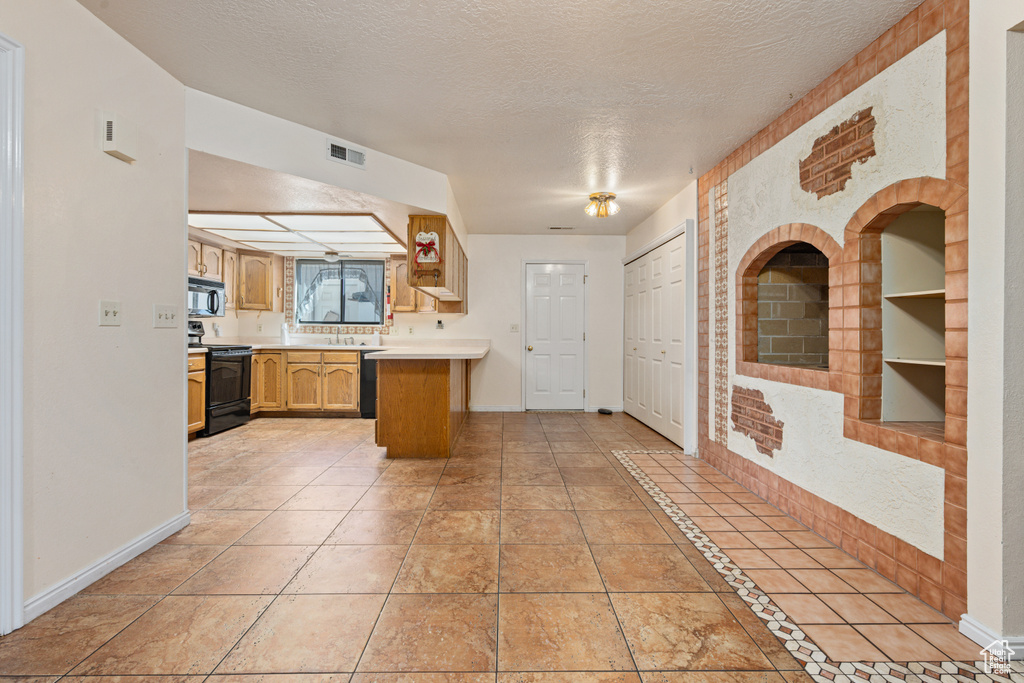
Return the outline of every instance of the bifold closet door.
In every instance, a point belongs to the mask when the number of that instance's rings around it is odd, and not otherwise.
[[[684,391],[683,365],[684,361],[685,238],[681,235],[625,266],[624,377],[624,411],[680,445],[683,439]]]

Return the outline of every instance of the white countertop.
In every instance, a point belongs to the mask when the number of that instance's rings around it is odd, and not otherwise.
[[[366,358],[375,360],[432,359],[481,359],[489,352],[490,342],[482,340],[477,342],[461,342],[457,344],[450,344],[440,343],[402,348],[393,348],[368,354]]]

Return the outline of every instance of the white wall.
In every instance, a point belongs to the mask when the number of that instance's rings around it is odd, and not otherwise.
[[[522,260],[586,260],[589,264],[587,296],[588,403],[591,408],[606,407],[621,410],[622,398],[623,258],[626,238],[622,236],[471,235],[466,248],[469,255],[469,311],[468,315],[396,313],[395,320],[399,333],[394,342],[434,338],[491,339],[491,351],[484,359],[474,362],[472,375],[471,408],[476,409],[497,409],[520,410],[522,406],[522,352],[521,333],[510,333],[510,324],[522,324]],[[445,322],[445,330],[435,329],[438,318]],[[410,326],[415,330],[411,338],[407,332]]]
[[[744,253],[766,232],[785,223],[804,222],[818,226],[843,245],[845,226],[860,206],[877,191],[903,178],[924,176],[945,177],[945,32],[942,32],[797,130],[728,178],[728,288],[729,384],[761,390],[777,418],[785,424],[783,446],[772,459],[758,452],[752,439],[729,428],[729,449],[941,560],[944,556],[944,473],[943,469],[843,437],[843,396],[836,393],[735,375],[735,270]],[[874,135],[877,155],[863,164],[855,164],[845,191],[819,199],[799,187],[796,161],[809,153],[816,138],[869,105],[878,123]]]
[[[342,142],[366,150],[366,168],[361,169],[326,159],[327,134],[197,90],[186,89],[187,125],[186,142],[188,148],[262,167],[442,213],[448,211],[449,185],[444,174],[347,141]]]
[[[73,0],[0,0],[1,30],[26,46],[25,175],[25,590],[27,600],[60,583],[115,550],[182,514],[184,507],[184,424],[185,362],[183,329],[152,329],[153,304],[185,305],[185,166],[184,87]],[[101,152],[99,111],[114,110],[139,127],[138,161],[132,166]],[[100,328],[97,324],[100,298],[121,301],[124,325]]]
[[[1024,359],[1013,351],[1024,334],[1024,320],[1012,310],[1019,309],[1024,283],[1019,268],[1024,249],[1020,241],[1021,215],[1007,216],[1007,59],[1008,31],[1024,20],[1024,10],[1018,0],[976,0],[970,4],[970,156],[969,219],[971,248],[969,256],[968,367],[968,615],[992,633],[1004,636],[1024,636],[1024,546],[1024,513],[1021,509],[1021,454],[1024,443],[1019,417]],[[1022,104],[1019,90],[1014,90],[1012,101]],[[1020,121],[1017,117],[1015,134],[1020,145]],[[1004,301],[1008,314],[1004,322]]]
[[[646,219],[629,231],[626,237],[626,253],[631,254],[641,248],[676,228],[687,220],[692,220],[697,226],[697,180],[695,179],[676,195]]]

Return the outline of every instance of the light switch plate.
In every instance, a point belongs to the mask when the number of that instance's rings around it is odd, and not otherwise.
[[[169,305],[154,304],[153,315],[153,328],[177,328],[180,314],[177,306]]]
[[[122,317],[120,309],[121,305],[119,301],[115,301],[101,300],[99,311],[99,326],[120,326]]]
[[[511,323],[510,326],[510,333],[519,333],[520,329],[519,324],[515,323]]]

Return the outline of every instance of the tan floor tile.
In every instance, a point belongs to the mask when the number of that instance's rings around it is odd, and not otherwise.
[[[410,548],[392,592],[397,593],[493,593],[498,591],[498,545],[415,545]]]
[[[552,486],[565,486],[558,468],[533,468],[505,467],[502,471],[502,484],[506,486],[535,486],[539,485]]]
[[[554,452],[553,448],[553,453],[556,463],[559,468],[611,468],[612,464],[606,455],[595,450],[588,452],[576,452],[572,453],[560,452]]]
[[[818,597],[847,622],[851,624],[878,623],[897,623],[896,619],[883,610],[862,594],[847,593],[845,594],[819,594]]]
[[[296,511],[291,510],[273,512],[237,542],[242,545],[319,545],[325,540],[344,518],[346,513],[339,511]]]
[[[374,483],[379,486],[436,486],[441,476],[441,469],[436,468],[422,469],[406,469],[398,468],[391,466]]]
[[[624,485],[625,481],[613,467],[561,467],[560,471],[563,479],[567,486],[619,486]]]
[[[567,453],[587,453],[598,452],[597,446],[588,438],[582,438],[578,440],[566,441],[561,440],[549,442],[551,450],[554,454]]]
[[[315,546],[231,546],[177,589],[174,594],[187,595],[252,595],[278,594],[315,551]]]
[[[648,544],[671,543],[671,539],[648,511],[586,511],[580,510],[577,514],[589,544]]]
[[[832,571],[821,569],[789,569],[791,575],[803,584],[813,593],[855,593],[858,591],[840,579]]]
[[[501,566],[500,579],[502,592],[516,593],[533,592],[603,592],[605,589],[589,548],[585,545],[502,545],[501,550]]]
[[[980,660],[982,656],[980,646],[961,634],[953,624],[920,624],[909,626],[913,631],[925,639],[932,645],[943,652],[948,659],[964,662],[972,662]]]
[[[505,470],[556,469],[557,467],[556,462],[552,454],[548,453],[504,453],[501,457],[500,464]]]
[[[614,593],[611,597],[638,666],[641,670],[656,669],[725,670],[732,669],[772,669],[771,665],[720,599],[713,593]]]
[[[818,548],[809,548],[805,550],[808,555],[826,568],[833,569],[856,569],[863,570],[865,565],[838,548],[830,547],[820,547]],[[800,532],[786,532],[786,535],[794,534]]]
[[[388,599],[358,666],[358,671],[418,671],[422,672],[441,671],[495,671],[497,595],[392,595]]]
[[[494,683],[495,678],[493,673],[432,673],[411,672],[407,673],[357,673],[352,676],[351,683]]]
[[[329,468],[311,482],[315,485],[350,486],[367,485],[373,485],[385,470],[377,467],[349,467],[341,466],[345,462],[344,458],[339,464]]]
[[[354,670],[385,599],[384,595],[290,595],[279,597],[268,609],[217,668],[217,673],[274,673],[346,671]]]
[[[448,466],[444,471],[438,483],[439,486],[457,485],[476,485],[497,486],[501,479],[501,467],[493,467],[485,468],[473,466],[464,467],[456,466]]]
[[[851,626],[845,625],[808,625],[803,627],[805,634],[824,651],[830,660],[837,662],[852,662],[865,661],[869,662],[888,661],[887,657]]]
[[[833,544],[815,533],[811,531],[782,531],[778,532],[797,547],[804,549],[834,549]],[[809,552],[810,555],[824,564],[815,554]]]
[[[710,531],[705,532],[712,542],[728,552],[734,549],[756,549],[757,545],[745,535],[739,532],[716,532]]]
[[[808,589],[785,570],[777,569],[768,569],[754,570],[744,570],[748,577],[755,582],[760,589],[768,593],[809,593]]]
[[[404,545],[325,545],[318,549],[310,560],[284,589],[285,593],[323,594],[330,593],[387,593],[392,587],[408,548]]]
[[[633,670],[633,662],[606,594],[510,594],[502,596],[499,619],[499,671],[606,670]]]
[[[445,510],[482,510],[499,509],[501,492],[498,486],[493,485],[461,484],[459,485],[446,485],[436,487],[428,505],[428,509]]]
[[[126,675],[122,676],[67,676],[59,680],[69,683],[201,683],[208,678],[204,675],[191,676],[187,675],[140,676]],[[21,678],[7,679],[0,677],[0,683],[32,683],[30,679]],[[48,679],[43,679],[40,683]]]
[[[719,594],[719,598],[774,667],[780,671],[788,671],[803,670],[803,664],[796,659],[786,648],[776,635],[771,632],[761,617],[754,613],[743,599],[733,591]]]
[[[204,674],[210,672],[267,607],[273,598],[264,596],[171,596],[164,599],[108,642],[74,670],[75,675],[141,674]]]
[[[743,569],[779,569],[778,565],[764,551],[757,549],[731,549],[726,552],[731,560]]]
[[[295,486],[304,486],[310,483],[326,470],[326,467],[268,467],[247,481],[246,485],[275,486],[290,485]]]
[[[167,544],[206,545],[216,545],[223,546],[232,544],[267,517],[270,513],[263,511],[226,510],[200,510],[192,513],[189,525],[161,542]]]
[[[715,516],[716,517],[703,517],[695,521],[699,528],[706,533],[713,531],[738,531],[727,519]]]
[[[400,485],[392,486],[378,484],[369,488],[354,506],[354,510],[426,510],[434,490],[433,486]]]
[[[621,672],[603,672],[589,671],[587,672],[499,672],[497,676],[497,683],[642,683],[638,673],[625,671]]]
[[[501,490],[502,508],[506,510],[524,509],[547,510],[572,510],[572,503],[564,486],[526,486],[502,485]]]
[[[313,485],[304,488],[281,506],[280,510],[328,510],[349,511],[370,487],[364,486],[319,486]]]
[[[780,672],[772,671],[726,672],[681,672],[677,671],[661,672],[657,671],[641,672],[643,683],[787,683]]]
[[[785,569],[821,569],[821,565],[802,550],[798,549],[772,548],[767,548],[763,551],[781,567]]]
[[[678,548],[673,545],[595,545],[592,549],[600,572],[609,592],[648,591],[673,592],[710,591],[709,587]]]
[[[42,615],[20,629],[0,638],[0,669],[6,676],[63,675],[157,602],[155,597],[137,596],[96,596],[73,597]]]
[[[225,550],[225,546],[195,545],[178,545],[158,544],[84,589],[82,594],[105,594],[166,595]]]
[[[771,595],[772,600],[786,613],[788,620],[797,624],[842,624],[846,621],[838,615],[816,596],[811,594],[780,593]]]
[[[485,544],[498,543],[499,519],[499,512],[495,510],[446,511],[430,510],[424,516],[414,540],[415,544]]]
[[[501,514],[500,542],[504,544],[583,544],[585,540],[575,513],[570,511],[550,510],[503,510]]]
[[[574,508],[578,510],[629,510],[644,509],[644,504],[628,486],[616,485],[614,486],[568,486],[567,489]]]
[[[949,623],[949,619],[914,596],[904,593],[886,593],[882,594],[867,594],[869,598],[887,612],[905,624],[924,623],[932,623],[945,624]]]
[[[728,516],[724,518],[737,530],[744,532],[765,532],[770,531],[773,529],[760,518],[754,517],[744,517]],[[777,519],[775,518],[764,518],[767,519]]]
[[[862,567],[858,569],[836,569],[832,572],[858,590],[865,593],[902,593],[903,591],[900,587],[886,579],[874,571]]]
[[[770,532],[746,532],[746,537],[753,542],[756,547],[763,549],[791,549],[795,548],[793,543],[777,532],[772,531]]]
[[[410,544],[424,513],[417,511],[353,511],[348,513],[324,543],[331,544],[351,544],[355,545],[376,544]]]
[[[266,510],[275,510],[303,489],[302,486],[279,486],[275,485],[263,486],[256,486],[248,484],[234,488],[208,505],[209,509]]]
[[[191,510],[196,511],[204,508],[221,496],[230,491],[234,487],[228,486],[200,486],[190,484],[188,488],[188,505]]]
[[[885,653],[893,661],[901,662],[912,661],[944,661],[947,657],[927,641],[908,627],[901,624],[895,625],[859,625],[855,627],[858,631]]]

